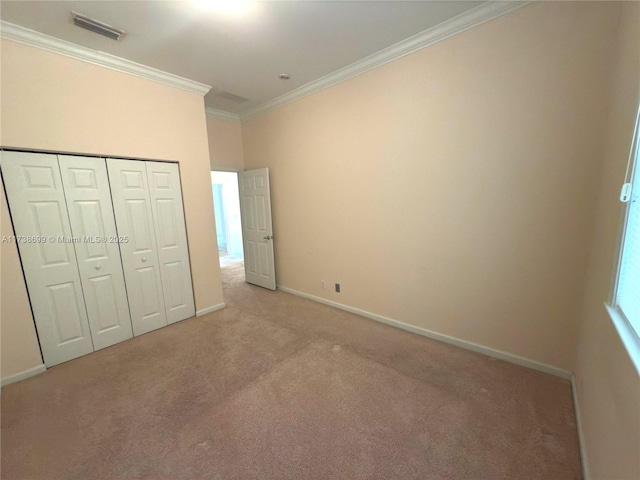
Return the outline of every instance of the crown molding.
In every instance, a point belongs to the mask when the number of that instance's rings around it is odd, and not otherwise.
[[[240,115],[224,111],[215,109],[206,106],[205,111],[206,115],[220,119],[240,123]]]
[[[382,50],[354,63],[264,103],[239,116],[242,121],[268,112],[288,104],[386,64],[392,61],[444,40],[450,37],[511,12],[531,3],[530,1],[489,1]]]
[[[159,70],[109,54],[91,49],[13,24],[0,20],[0,37],[9,40],[17,42],[107,68],[150,80],[203,96],[212,88],[210,86]]]

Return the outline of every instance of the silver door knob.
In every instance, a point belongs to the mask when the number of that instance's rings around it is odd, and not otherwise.
[[[273,238],[273,236],[267,236],[262,238],[265,240],[269,240]]]
[[[101,264],[96,264],[95,266],[95,270],[100,270],[101,268]]]
[[[142,257],[142,262],[146,262],[147,260],[147,258],[146,257]]]

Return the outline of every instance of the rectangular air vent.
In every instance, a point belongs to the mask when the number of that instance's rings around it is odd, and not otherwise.
[[[108,25],[72,11],[72,17],[73,23],[77,26],[117,41],[121,40],[126,34],[126,32],[114,28]]]
[[[215,97],[223,98],[234,102],[239,104],[247,101],[247,98],[242,97],[225,91],[219,91],[214,94]]]

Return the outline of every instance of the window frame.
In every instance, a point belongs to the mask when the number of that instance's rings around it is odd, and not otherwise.
[[[627,317],[619,306],[617,301],[624,250],[628,227],[632,201],[630,199],[624,206],[624,212],[622,220],[621,230],[617,247],[617,261],[615,266],[612,286],[609,299],[605,303],[605,307],[639,375],[640,375],[640,323],[637,329]],[[634,134],[634,143],[631,150],[631,168],[632,196],[637,195],[640,190],[640,142],[638,138],[640,134],[640,128],[636,124]]]

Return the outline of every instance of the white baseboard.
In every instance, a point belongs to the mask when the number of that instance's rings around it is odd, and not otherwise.
[[[277,288],[282,291],[309,299],[392,326],[399,328],[440,341],[483,354],[498,359],[546,373],[568,380],[572,378],[572,373],[556,367],[523,357],[464,340],[439,333],[366,311],[345,305],[279,285]]]
[[[571,384],[574,407],[576,420],[581,462],[583,473],[583,480],[590,480],[591,478],[588,465],[586,445],[582,423],[582,417],[577,394],[578,386],[577,386],[575,377],[572,373],[571,378]]]
[[[199,317],[213,312],[221,309],[225,307],[225,303],[221,303],[201,310],[196,311],[196,317]]]
[[[46,366],[43,364],[37,366],[16,374],[8,376],[8,377],[1,379],[0,384],[2,387],[31,377],[37,375],[46,371]]]

